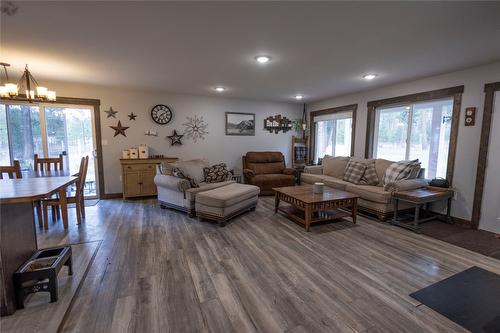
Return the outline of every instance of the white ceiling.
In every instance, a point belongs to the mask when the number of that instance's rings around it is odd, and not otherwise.
[[[10,74],[20,75],[25,62],[39,80],[48,79],[206,95],[217,95],[212,88],[220,84],[228,88],[223,96],[280,101],[293,101],[294,94],[301,93],[310,101],[460,69],[500,59],[500,2],[426,2],[422,3],[368,2],[216,2],[16,2],[19,8],[14,16],[1,15],[1,43],[0,60],[14,64]],[[274,59],[264,66],[257,64],[253,57],[259,54],[268,54]],[[376,72],[380,76],[375,80],[368,82],[360,78],[366,72]]]

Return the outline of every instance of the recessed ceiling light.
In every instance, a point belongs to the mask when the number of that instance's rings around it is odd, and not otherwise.
[[[255,58],[258,63],[264,64],[270,61],[271,59],[271,57],[270,56],[260,55],[258,56],[255,57]]]
[[[303,99],[303,95],[298,94],[293,97],[298,100],[299,100]]]
[[[215,90],[218,92],[223,92],[227,89],[226,88],[222,86],[219,86],[215,87]]]
[[[368,74],[363,75],[363,78],[367,80],[372,80],[374,79],[379,75],[372,73]]]

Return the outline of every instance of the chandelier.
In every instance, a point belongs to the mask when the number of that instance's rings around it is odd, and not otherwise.
[[[4,70],[5,76],[5,84],[2,79],[0,86],[0,97],[16,100],[26,100],[30,102],[39,101],[56,101],[56,92],[48,90],[46,87],[40,86],[29,70],[27,64],[23,73],[17,84],[10,81],[7,70],[7,68],[11,65],[7,63],[0,63]],[[19,94],[19,91],[24,91],[24,96]]]

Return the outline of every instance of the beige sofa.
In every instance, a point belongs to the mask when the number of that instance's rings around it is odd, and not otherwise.
[[[154,181],[157,187],[159,206],[163,208],[167,207],[187,212],[191,218],[195,215],[195,202],[196,194],[235,183],[235,181],[231,180],[215,183],[205,183],[202,181],[203,177],[203,167],[209,166],[209,162],[203,159],[197,159],[199,160],[183,161],[177,162],[178,164],[183,163],[186,165],[183,165],[193,179],[194,177],[200,186],[193,188],[187,179],[183,179],[167,174],[163,174],[161,165],[157,166],[156,174]]]
[[[357,194],[361,197],[358,200],[358,209],[362,210],[375,215],[381,220],[385,220],[393,214],[392,191],[388,191],[384,190],[383,181],[386,169],[395,162],[383,159],[375,159],[375,167],[379,182],[377,186],[369,185],[355,184],[342,180],[346,166],[351,157],[325,157],[321,166],[306,166],[300,180],[302,184],[312,184],[316,182],[321,182],[330,187]],[[395,191],[407,190],[425,187],[428,183],[422,178],[423,174],[423,169],[421,169],[417,179],[405,180],[401,180],[396,183],[393,189]],[[401,202],[399,205],[399,210],[413,208],[411,204]],[[371,160],[362,159],[353,157],[357,161],[366,163]]]

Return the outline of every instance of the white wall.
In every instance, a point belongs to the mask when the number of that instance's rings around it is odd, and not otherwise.
[[[266,117],[280,114],[293,120],[302,116],[301,105],[289,103],[278,103],[217,97],[187,95],[156,92],[147,92],[134,90],[57,82],[46,82],[47,86],[57,91],[58,96],[101,99],[101,127],[103,150],[105,193],[121,193],[120,168],[119,160],[124,149],[144,143],[150,147],[150,154],[162,154],[183,159],[200,158],[208,158],[211,163],[226,162],[229,168],[241,168],[241,156],[248,151],[260,151],[271,150],[283,152],[288,165],[291,158],[291,136],[296,134],[292,131],[276,134],[264,131],[263,124]],[[204,140],[200,140],[196,143],[184,137],[182,146],[170,146],[170,141],[164,137],[171,134],[175,128],[178,133],[183,133],[183,124],[187,116],[201,115],[208,124],[208,134]],[[256,113],[256,136],[225,136],[225,115],[226,111],[233,112]],[[173,110],[173,120],[167,125],[158,125],[151,119],[150,110],[156,104],[166,104]],[[119,119],[123,126],[131,126],[126,131],[127,137],[120,136],[113,137],[115,131],[108,126],[115,126]],[[110,118],[103,112],[111,107],[117,111],[116,119]],[[150,129],[159,132],[158,137],[145,136],[144,132]],[[132,112],[137,115],[136,121],[130,121],[127,115]]]
[[[484,187],[482,201],[481,214],[479,228],[481,229],[500,234],[500,179],[499,175],[500,161],[500,94],[498,90],[494,95],[493,113],[491,123],[489,142],[488,149],[487,165],[484,182]]]
[[[308,107],[312,111],[356,103],[358,104],[354,156],[364,157],[366,132],[367,112],[367,102],[374,100],[451,87],[464,84],[465,88],[462,98],[462,104],[453,182],[457,190],[457,196],[452,205],[452,215],[467,220],[471,219],[472,208],[481,128],[484,99],[484,83],[500,81],[500,62],[409,82],[349,95],[335,97],[314,103]],[[464,111],[466,107],[477,106],[476,126],[464,127]],[[442,210],[442,206],[437,208]]]

